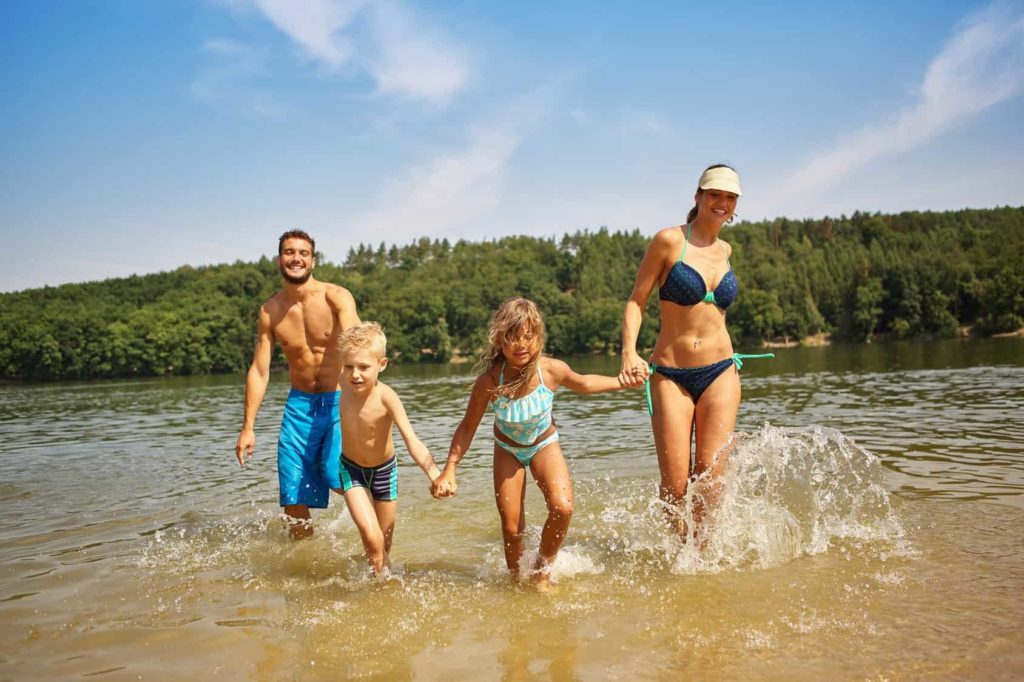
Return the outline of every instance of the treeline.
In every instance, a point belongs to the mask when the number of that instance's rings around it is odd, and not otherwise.
[[[797,339],[825,331],[839,340],[862,341],[882,332],[897,337],[951,337],[964,325],[983,335],[1024,327],[1024,207],[936,213],[860,214],[834,219],[746,222],[727,228],[724,236],[733,246],[732,262],[741,284],[740,296],[728,315],[730,334],[746,347],[781,337]],[[482,345],[490,312],[507,296],[519,294],[537,301],[548,318],[548,351],[556,355],[618,350],[622,309],[649,240],[638,231],[613,233],[604,229],[566,235],[560,240],[515,236],[478,243],[423,239],[406,246],[363,246],[350,250],[344,264],[318,263],[316,277],[351,289],[363,319],[380,321],[389,335],[389,350],[396,360],[445,362],[460,354],[473,354]],[[186,266],[172,272],[0,294],[0,375],[7,378],[54,379],[238,372],[250,362],[259,305],[281,286],[275,260],[264,258],[257,262],[196,268]],[[658,326],[657,294],[650,299],[639,344],[652,347]]]

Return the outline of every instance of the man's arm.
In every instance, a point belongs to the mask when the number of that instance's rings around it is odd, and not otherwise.
[[[334,285],[328,285],[326,293],[326,299],[329,306],[337,317],[341,325],[341,330],[343,331],[360,323],[354,298],[348,290],[342,287]]]
[[[260,310],[259,316],[258,333],[254,353],[253,361],[247,373],[243,424],[236,443],[236,457],[241,467],[251,457],[255,443],[254,426],[256,416],[268,386],[270,363],[275,340],[270,321],[270,317],[265,305]]]

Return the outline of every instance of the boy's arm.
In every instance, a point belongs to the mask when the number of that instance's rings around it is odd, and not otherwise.
[[[577,393],[584,394],[592,394],[628,388],[629,384],[623,383],[621,375],[613,377],[593,374],[580,374],[576,372],[565,362],[550,358],[545,358],[545,376],[551,376],[554,386],[549,387],[553,390],[559,386],[563,386]]]
[[[410,423],[402,403],[396,392],[389,387],[384,387],[383,402],[397,426],[411,456],[432,482],[440,476],[440,472],[436,465],[427,448],[416,435]]]

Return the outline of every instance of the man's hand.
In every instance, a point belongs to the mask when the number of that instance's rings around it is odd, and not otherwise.
[[[255,436],[252,428],[243,428],[238,437],[235,448],[235,454],[240,466],[244,467],[247,460],[251,458],[255,443]]]

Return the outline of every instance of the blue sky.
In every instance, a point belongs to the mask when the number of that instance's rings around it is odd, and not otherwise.
[[[709,163],[728,162],[740,171],[745,191],[737,212],[748,219],[1024,205],[1024,2],[730,2],[458,2],[436,3],[305,0],[63,0],[0,1],[0,230],[13,254],[0,273],[0,292],[273,255],[280,232],[297,226],[311,232],[329,261],[340,262],[357,243],[407,243],[420,237],[479,240],[509,234],[556,236],[579,229],[639,229],[648,234],[684,219],[699,172]]]

